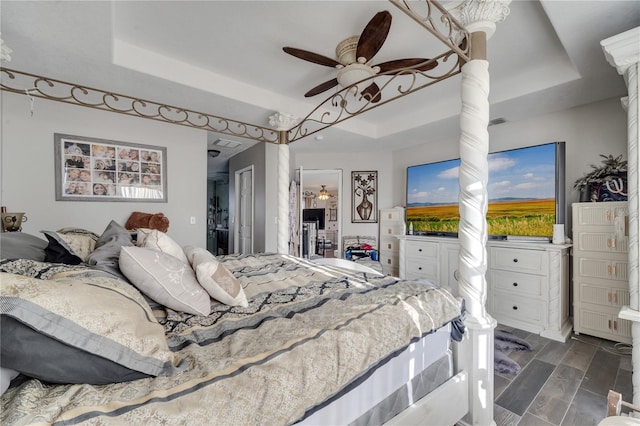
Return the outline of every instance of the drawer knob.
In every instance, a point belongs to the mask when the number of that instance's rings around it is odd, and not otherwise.
[[[516,283],[515,281],[513,284],[514,287],[517,287],[518,285],[517,281]]]
[[[422,267],[418,267],[418,270],[422,270]]]
[[[420,249],[418,249],[419,252],[423,252],[422,251],[421,247]]]
[[[513,310],[517,310],[519,308],[517,306],[513,306],[512,308]]]
[[[514,263],[517,263],[518,261],[517,257],[516,259],[515,257],[513,260]]]

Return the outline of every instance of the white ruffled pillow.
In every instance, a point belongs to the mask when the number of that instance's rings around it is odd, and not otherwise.
[[[131,247],[123,246],[120,251],[119,266],[121,271],[135,287],[155,301],[171,309],[197,315],[208,315],[211,311],[211,303],[209,295],[199,284],[195,274],[190,265],[167,253],[152,249],[141,247]]]
[[[239,280],[207,250],[191,246],[185,246],[184,251],[196,275],[198,281],[211,297],[226,305],[247,307],[248,304],[246,296]]]

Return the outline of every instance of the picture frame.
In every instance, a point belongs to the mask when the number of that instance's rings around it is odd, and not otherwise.
[[[351,211],[352,223],[378,223],[377,215],[378,208],[377,197],[377,171],[352,171],[351,176],[352,207]]]
[[[54,133],[55,175],[55,191],[56,201],[63,201],[160,202],[167,202],[167,162],[166,147],[155,146],[81,136]]]
[[[329,221],[337,221],[337,209],[335,208],[329,208]]]

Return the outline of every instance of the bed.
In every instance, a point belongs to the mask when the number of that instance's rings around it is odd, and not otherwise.
[[[167,296],[153,293],[114,255],[119,247],[121,257],[135,253],[137,261],[153,255],[169,271],[164,286],[171,289],[187,281],[168,278],[185,262],[177,257],[175,241],[156,231],[154,244],[129,245],[126,231],[113,221],[97,239],[98,250],[107,245],[111,264],[87,263],[96,248],[81,254],[64,240],[87,238],[90,232],[69,228],[47,233],[48,242],[23,233],[2,234],[3,257],[10,256],[8,238],[25,240],[47,252],[43,255],[0,259],[3,368],[12,367],[42,379],[20,374],[2,396],[1,424],[11,425],[34,424],[254,424],[374,424],[388,421],[405,407],[451,378],[453,370],[450,342],[463,336],[464,301],[437,287],[313,262],[288,255],[271,253],[208,257],[240,282],[246,302],[232,306],[207,296],[211,311],[208,315],[186,313],[157,302]],[[48,262],[62,251],[84,259],[76,264]],[[198,248],[184,247],[194,275],[199,278],[192,254]],[[196,302],[181,298],[187,309],[199,309]],[[112,379],[102,373],[119,369]],[[90,364],[99,362],[100,375]],[[118,366],[103,365],[104,358]],[[118,275],[116,263],[123,267]]]
[[[399,302],[379,305],[392,310],[421,332],[404,339],[405,343],[381,355],[378,362],[393,369],[394,359],[400,360],[404,351],[417,356],[416,345],[432,345],[422,341],[446,332],[440,331],[417,336],[426,331],[419,311],[427,308],[423,298],[436,294],[451,295],[421,283],[402,282],[383,284],[395,278],[364,276],[360,273],[330,271],[331,265],[307,265],[285,255],[293,243],[289,226],[292,217],[289,205],[292,169],[289,159],[289,145],[353,117],[454,76],[461,74],[460,91],[461,97],[459,150],[461,161],[459,172],[460,194],[459,199],[460,213],[459,236],[460,247],[459,270],[459,294],[464,302],[464,333],[459,344],[447,339],[446,345],[450,350],[448,379],[424,396],[408,392],[423,376],[416,370],[413,356],[398,362],[401,368],[409,365],[411,372],[404,385],[384,397],[386,402],[402,394],[408,395],[395,411],[400,412],[389,420],[370,410],[375,401],[368,402],[359,413],[350,413],[349,420],[338,418],[327,422],[362,422],[398,424],[466,424],[493,425],[493,331],[497,323],[486,311],[487,286],[485,276],[487,264],[486,247],[487,235],[486,224],[488,163],[489,77],[486,48],[487,40],[496,29],[495,23],[503,21],[509,13],[509,0],[490,2],[463,2],[448,11],[436,1],[412,2],[401,0],[388,0],[395,6],[443,43],[446,48],[444,53],[429,55],[430,59],[421,65],[376,75],[336,91],[299,122],[291,114],[276,112],[270,119],[270,127],[246,123],[210,114],[83,86],[25,72],[3,68],[6,77],[3,81],[2,90],[148,119],[269,143],[278,144],[278,161],[277,194],[278,205],[277,224],[277,250],[282,265],[293,262],[309,273],[308,279],[323,288],[322,294],[307,300],[329,297],[320,308],[301,313],[286,313],[288,308],[302,306],[304,301],[285,302],[290,295],[276,292],[269,300],[282,299],[283,305],[272,312],[284,315],[260,324],[278,324],[299,318],[308,318],[312,311],[322,311],[330,306],[382,294],[394,293],[389,299]],[[176,385],[175,391],[151,389],[173,377],[191,377],[196,374],[188,367],[194,363],[176,363],[164,347],[158,353],[164,356],[151,362],[158,375],[153,378],[129,376],[126,370],[120,373],[135,380],[126,385],[42,385],[32,380],[28,382],[36,391],[25,395],[23,386],[10,388],[2,397],[3,419],[17,419],[34,411],[33,407],[48,403],[53,410],[63,406],[67,416],[94,416],[88,423],[128,422],[140,417],[163,423],[166,413],[191,420],[197,415],[209,416],[204,423],[224,422],[229,419],[241,424],[242,417],[232,419],[214,416],[229,416],[225,407],[232,407],[239,416],[256,416],[232,405],[208,404],[207,391],[216,387],[205,383],[209,373],[202,371],[198,380],[205,380],[193,387]],[[282,418],[269,418],[274,423],[312,422],[325,410],[339,412],[335,405],[350,393],[347,389],[353,388],[362,396],[378,386],[365,381],[387,374],[394,375],[398,373],[384,373],[383,366],[360,365],[349,379],[343,377],[340,384],[330,386],[317,398],[308,399],[310,388],[296,388],[297,393],[281,385],[278,389],[286,394],[273,398],[279,402],[277,414],[295,412]],[[209,313],[185,319],[175,316],[179,309],[164,310],[155,308],[158,324],[162,328],[162,340],[168,331],[168,348],[175,339],[180,340],[184,336],[175,334],[180,330],[193,336],[207,336],[210,331],[204,324],[193,323],[195,317],[211,318]],[[246,377],[269,366],[274,374],[263,375],[257,382],[280,381],[290,370],[290,364],[283,368],[274,367],[267,355],[254,354],[254,360],[265,360],[258,369],[248,365],[238,370],[236,376]],[[265,276],[252,266],[238,266],[236,262],[250,262],[249,258],[240,259],[226,258],[217,260],[238,281],[248,280],[248,275]],[[226,399],[261,406],[269,393],[260,393],[260,404],[246,395],[247,385],[227,390]],[[365,288],[377,289],[369,292],[351,287],[334,292],[324,279],[338,273],[339,282],[358,283]],[[325,383],[326,374],[315,375],[311,381],[301,370],[296,370],[307,386],[314,381]],[[203,400],[196,406],[181,405],[187,398],[188,389],[193,389],[192,394]],[[127,300],[136,300],[146,319],[152,317],[137,296],[128,293]],[[106,400],[102,391],[120,393],[120,397],[132,402]],[[438,321],[449,325],[459,324],[462,303],[459,310],[448,320]],[[303,294],[308,286],[299,274],[293,280]],[[208,304],[200,300],[194,305],[180,307],[204,311]],[[188,352],[201,345],[184,343],[190,362],[198,357]],[[344,323],[350,327],[363,323],[366,314]],[[309,357],[293,356],[296,367],[309,361]],[[263,293],[253,295],[247,282],[249,298],[245,301],[249,304]],[[291,344],[287,355],[297,353],[299,345]],[[104,266],[99,273],[110,273],[108,262],[95,266]],[[144,383],[140,395],[131,383]],[[89,98],[103,100],[88,102],[77,93],[87,94]],[[107,101],[116,97],[120,103],[116,108]],[[429,375],[435,363],[429,361],[425,371]],[[166,324],[178,324],[178,329],[167,331]],[[385,81],[380,87],[372,82],[379,77]],[[227,358],[223,358],[226,367],[236,366]],[[234,345],[229,351],[244,349],[244,345]],[[321,332],[323,339],[338,333]],[[252,257],[260,262],[267,259],[261,255]],[[236,307],[223,311],[234,313],[241,308]],[[143,113],[136,106],[142,103],[146,108]],[[228,320],[223,324],[236,325],[241,323]],[[128,288],[120,281],[119,292]],[[349,297],[331,297],[330,294],[342,294]],[[100,405],[100,409],[87,408],[92,404]],[[388,333],[386,337],[396,337],[396,331]],[[24,275],[14,274],[10,276],[17,280]],[[114,285],[114,278],[102,278]],[[360,336],[359,332],[350,334],[353,339]],[[342,349],[332,351],[338,355],[343,355]],[[114,415],[99,414],[103,409]],[[408,84],[400,83],[403,77],[409,80]],[[48,424],[50,416],[40,420]],[[429,330],[443,330],[440,325]],[[345,365],[353,365],[354,360],[350,359]],[[360,386],[354,387],[359,383],[355,376],[361,377]],[[323,279],[315,282],[314,274]],[[130,109],[120,106],[131,103]],[[80,422],[85,417],[73,417]],[[268,344],[277,344],[272,338]],[[367,332],[373,331],[369,325]]]

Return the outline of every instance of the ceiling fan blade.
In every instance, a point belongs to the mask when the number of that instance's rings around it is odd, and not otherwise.
[[[374,82],[373,83],[363,90],[362,90],[361,94],[364,98],[373,103],[378,103],[381,99],[381,95],[379,86]]]
[[[338,85],[339,84],[337,78],[334,78],[319,85],[313,88],[303,95],[306,97],[311,97],[321,93]]]
[[[420,71],[427,71],[436,67],[438,63],[437,61],[429,62],[423,65],[418,66],[430,60],[429,59],[423,58],[406,58],[404,59],[394,60],[386,62],[376,65],[376,66],[380,67],[380,73],[390,72],[396,70],[407,68],[412,68],[416,69]]]
[[[375,54],[379,51],[385,41],[389,31],[392,19],[391,14],[387,11],[380,11],[368,23],[361,34],[359,39],[356,51],[356,59],[362,57],[366,58],[367,61],[371,60]]]
[[[339,62],[331,58],[318,54],[304,50],[291,47],[283,47],[283,51],[295,57],[314,63],[330,67],[334,67],[341,64]]]

